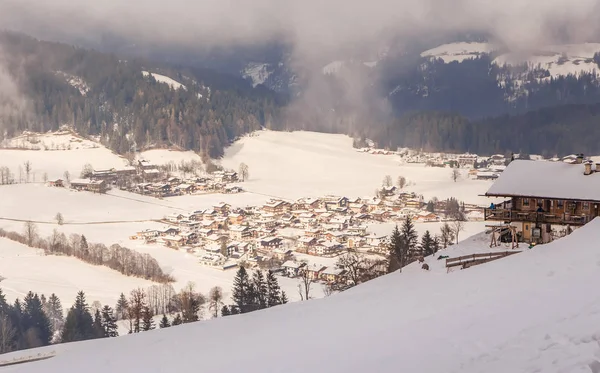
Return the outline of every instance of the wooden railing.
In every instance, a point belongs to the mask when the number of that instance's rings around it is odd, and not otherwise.
[[[481,253],[462,256],[454,258],[450,258],[446,259],[446,268],[449,268],[458,266],[462,266],[463,269],[471,266],[485,263],[502,258],[521,252],[522,251],[504,251],[506,252],[501,252]]]
[[[536,212],[502,209],[494,209],[486,208],[484,211],[485,220],[512,221],[535,222],[553,224],[560,224],[583,225],[587,223],[591,220],[591,217],[586,215],[575,215],[567,213],[562,213],[558,214],[547,212]]]

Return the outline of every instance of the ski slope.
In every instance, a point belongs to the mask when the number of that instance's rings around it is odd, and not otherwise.
[[[461,179],[454,183],[451,178],[451,170],[446,168],[427,167],[423,164],[400,164],[400,157],[392,155],[375,155],[356,151],[352,146],[352,139],[348,136],[299,131],[291,132],[259,131],[250,136],[243,137],[225,150],[225,155],[221,162],[224,167],[237,170],[242,162],[248,165],[250,178],[241,185],[247,191],[289,199],[294,199],[311,196],[318,197],[330,194],[351,197],[372,197],[386,175],[390,175],[394,181],[400,176],[404,176],[410,184],[405,189],[424,195],[425,201],[435,196],[441,199],[455,197],[467,203],[475,203],[488,206],[490,202],[487,198],[480,197],[490,186],[492,182],[470,179],[464,169]]]
[[[280,372],[293,373],[316,372],[396,372],[400,369],[407,372],[491,373],[520,372],[596,372],[600,362],[600,294],[591,288],[600,278],[600,255],[596,243],[600,236],[600,220],[597,219],[565,238],[491,263],[453,272],[418,270],[410,267],[359,286],[346,292],[323,299],[285,305],[249,314],[234,316],[113,339],[68,344],[4,355],[4,360],[54,351],[56,356],[47,360],[5,368],[8,373],[84,371],[90,373],[120,370],[131,372],[196,371],[198,367],[211,372]]]

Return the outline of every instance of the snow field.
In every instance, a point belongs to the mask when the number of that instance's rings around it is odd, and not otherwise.
[[[192,151],[180,151],[164,149],[154,149],[139,153],[138,158],[146,160],[156,165],[164,165],[174,161],[178,166],[182,162],[189,162],[193,160],[195,161],[202,162],[201,157],[196,153]]]
[[[351,197],[361,197],[374,196],[375,189],[380,188],[384,175],[390,175],[395,183],[398,176],[403,176],[412,184],[405,189],[424,195],[426,201],[436,195],[439,199],[454,197],[467,203],[489,205],[489,199],[478,196],[486,192],[492,182],[470,179],[463,169],[461,179],[455,183],[451,179],[451,170],[447,168],[426,167],[422,164],[400,164],[400,157],[392,155],[374,155],[355,151],[352,147],[352,139],[344,135],[335,135],[301,131],[288,132],[261,131],[243,138],[226,149],[224,157],[221,162],[224,167],[237,170],[242,162],[248,164],[250,177],[242,186],[247,191],[289,199],[295,199],[308,196],[317,197],[329,194]]]
[[[96,300],[113,307],[121,291],[127,294],[131,290],[138,287],[146,288],[154,284],[153,282],[133,277],[124,276],[118,272],[102,266],[96,266],[85,263],[75,258],[58,256],[45,256],[41,250],[31,248],[4,238],[0,238],[0,276],[4,277],[0,285],[10,303],[17,298],[23,299],[29,290],[48,296],[54,292],[61,300],[63,307],[68,308],[74,300],[78,291],[83,290],[86,294],[89,304]]]
[[[455,62],[461,62],[467,59],[473,59],[484,53],[490,53],[495,49],[490,43],[477,43],[459,42],[457,43],[451,43],[442,45],[428,50],[421,53],[421,57],[434,57],[443,59],[445,63]]]
[[[154,73],[151,73],[147,71],[142,71],[143,76],[145,76],[152,75],[157,82],[162,83],[168,84],[173,90],[177,90],[181,88],[186,89],[186,87],[182,84],[173,79],[166,76]]]
[[[291,373],[311,371],[344,372],[397,372],[400,360],[405,371],[474,373],[479,372],[593,372],[600,362],[600,294],[589,289],[600,279],[600,254],[596,246],[600,230],[600,220],[596,220],[564,239],[486,264],[452,272],[415,270],[411,268],[379,278],[345,292],[323,299],[290,304],[248,314],[224,318],[114,339],[51,346],[57,353],[56,357],[39,363],[14,366],[10,372],[58,372],[85,369],[88,373],[103,372],[118,367],[134,372],[157,372],[169,369],[192,371],[200,364],[207,371],[238,372],[242,366],[246,372],[279,372],[282,368]],[[6,359],[51,350],[47,348],[6,355]],[[360,353],[348,354],[348,345]],[[151,359],[138,359],[142,352]],[[176,343],[177,348],[164,348]],[[265,366],[265,358],[271,363]]]

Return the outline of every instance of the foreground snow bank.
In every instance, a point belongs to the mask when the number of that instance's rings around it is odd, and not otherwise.
[[[563,239],[507,258],[465,270],[445,274],[435,271],[406,271],[385,276],[341,294],[320,300],[285,305],[259,312],[114,339],[56,346],[57,356],[48,360],[9,368],[11,372],[58,372],[84,370],[89,373],[110,371],[115,367],[132,372],[190,371],[239,372],[242,367],[245,372],[397,372],[400,366],[406,372],[559,372],[590,371],[590,366],[600,365],[600,293],[588,290],[600,279],[600,253],[596,243],[600,236],[600,220],[596,220]],[[9,355],[5,358],[39,352],[34,350]]]

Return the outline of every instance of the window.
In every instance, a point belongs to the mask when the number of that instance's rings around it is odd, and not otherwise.
[[[589,211],[590,207],[590,203],[588,202],[584,202],[582,203],[583,207],[584,212],[585,211]]]
[[[523,206],[529,206],[530,203],[528,198],[524,198],[522,201]]]
[[[557,203],[557,207],[559,208],[563,208],[564,205],[564,201],[562,200],[558,200]]]

